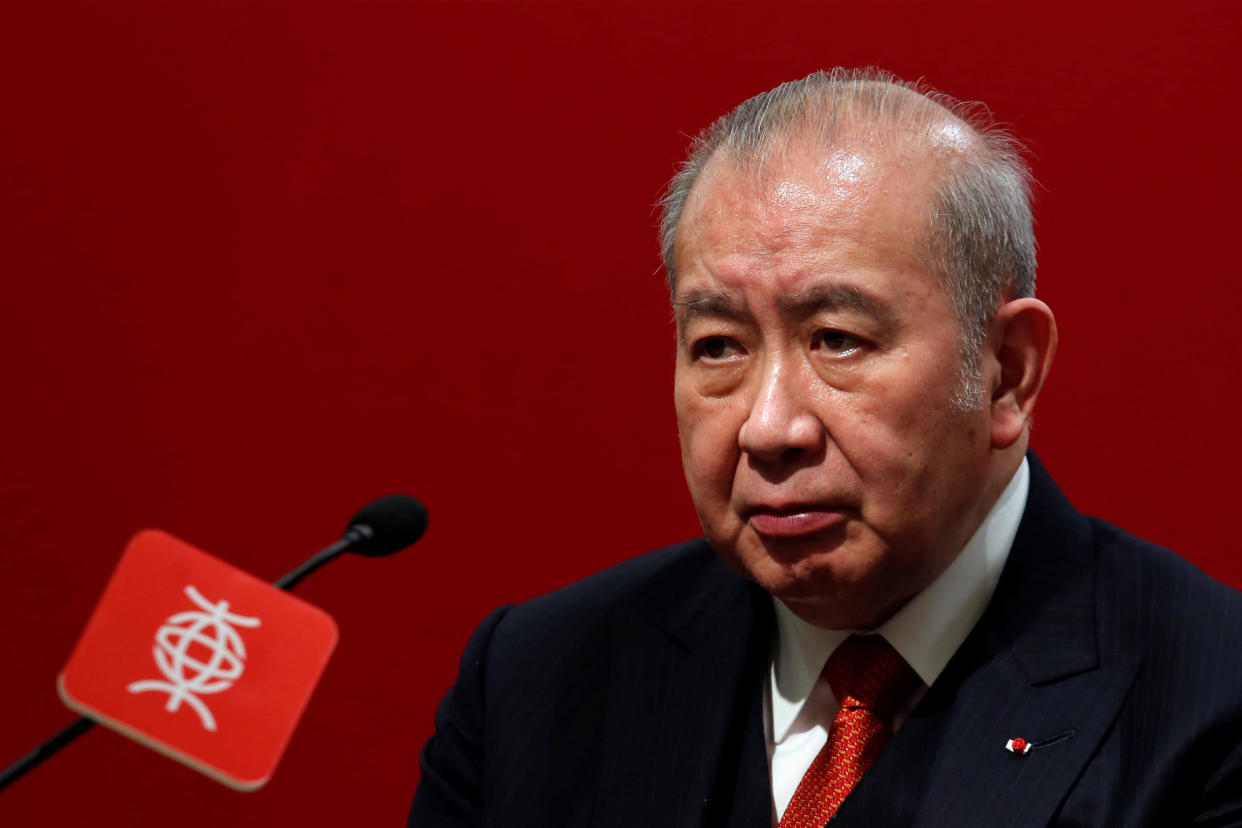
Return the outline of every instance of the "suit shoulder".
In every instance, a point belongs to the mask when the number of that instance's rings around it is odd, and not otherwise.
[[[1132,579],[1147,586],[1153,597],[1175,598],[1180,596],[1186,599],[1207,600],[1220,603],[1234,613],[1242,613],[1242,592],[1211,577],[1185,558],[1173,551],[1137,537],[1114,525],[1095,517],[1088,517],[1097,550],[1105,567],[1116,577],[1126,580]],[[1195,620],[1203,620],[1195,613]]]
[[[1205,659],[1227,638],[1232,639],[1242,627],[1242,592],[1214,579],[1177,553],[1134,536],[1098,518],[1088,518],[1094,538],[1101,575],[1099,589],[1122,620],[1133,642],[1146,650],[1146,657],[1179,661]]]
[[[742,580],[722,562],[703,538],[656,550],[625,561],[554,591],[514,606],[507,612],[494,633],[495,640],[503,643],[516,638],[537,639],[554,634],[562,648],[572,638],[588,635],[619,611],[649,612],[657,616],[714,580]]]

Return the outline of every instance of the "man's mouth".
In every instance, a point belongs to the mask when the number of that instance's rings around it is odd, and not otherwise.
[[[758,534],[769,537],[797,537],[817,533],[843,523],[847,518],[846,510],[821,506],[806,505],[779,509],[760,507],[751,508],[747,513],[747,522]]]

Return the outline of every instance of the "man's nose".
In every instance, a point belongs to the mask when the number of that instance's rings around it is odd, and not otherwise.
[[[793,455],[819,451],[823,446],[825,438],[824,426],[812,407],[812,383],[785,359],[773,358],[765,365],[748,417],[739,431],[739,447],[746,453],[765,462],[775,462]]]

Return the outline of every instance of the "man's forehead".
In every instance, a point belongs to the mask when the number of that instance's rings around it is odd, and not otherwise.
[[[674,252],[678,274],[688,275],[695,263],[710,259],[714,266],[725,266],[730,259],[772,258],[775,264],[782,257],[797,256],[806,261],[839,255],[855,244],[864,248],[851,254],[865,258],[867,247],[886,255],[896,247],[919,257],[933,210],[935,169],[924,159],[879,150],[856,143],[826,147],[791,147],[770,156],[762,168],[737,163],[723,152],[710,159],[688,199],[676,236]]]
[[[854,141],[822,147],[805,140],[789,144],[752,161],[735,159],[726,150],[718,151],[709,159],[691,191],[681,217],[679,228],[745,213],[751,221],[789,224],[798,220],[821,220],[833,217],[864,220],[877,210],[897,207],[912,216],[926,213],[941,166],[937,155]]]

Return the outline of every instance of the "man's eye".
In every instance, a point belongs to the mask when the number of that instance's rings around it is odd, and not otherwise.
[[[847,333],[836,330],[824,330],[816,333],[815,345],[821,348],[831,355],[847,355],[857,350],[862,345],[859,339]]]
[[[729,338],[716,336],[703,338],[696,345],[695,349],[698,356],[713,360],[725,359],[737,350],[735,345]]]

